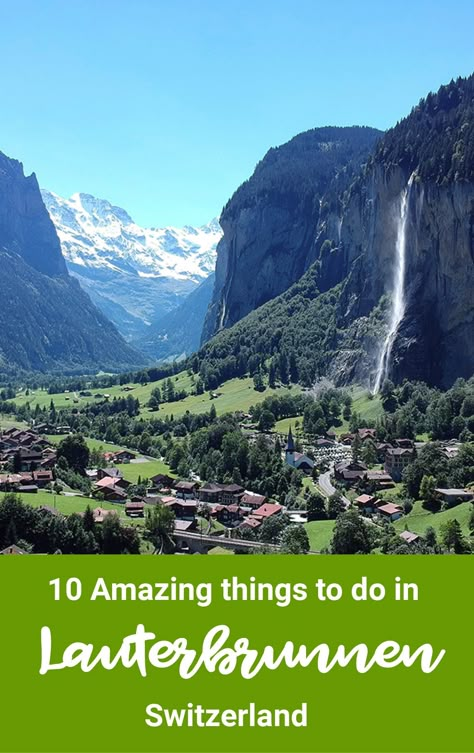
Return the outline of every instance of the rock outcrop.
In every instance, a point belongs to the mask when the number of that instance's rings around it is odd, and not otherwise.
[[[76,281],[69,276],[54,226],[43,203],[35,175],[24,177],[22,164],[0,153],[0,301],[0,368],[4,373],[16,369],[47,371],[70,371],[88,373],[101,369],[117,370],[142,365],[145,361],[143,356],[128,346],[108,319],[95,307]]]
[[[317,228],[326,227],[326,218],[334,201],[338,202],[335,185],[347,186],[382,133],[375,129],[354,127],[348,128],[328,128],[312,129],[297,136],[285,145],[270,150],[256,168],[251,178],[239,188],[223,210],[220,220],[225,235],[218,245],[215,288],[203,331],[203,343],[221,329],[232,325],[251,311],[289,288],[305,271],[316,258],[317,250],[316,238],[322,243],[323,237]]]
[[[66,265],[55,230],[44,207],[35,173],[24,177],[22,164],[16,160],[10,159],[0,152],[0,242],[2,246],[19,255],[25,262],[38,271],[51,276],[67,275]]]
[[[372,385],[390,320],[400,228],[400,209],[403,195],[407,197],[404,235],[403,316],[395,331],[388,374],[398,382],[405,377],[448,386],[458,377],[470,377],[474,371],[474,132],[474,77],[456,80],[427,97],[405,118],[379,140],[357,175],[336,165],[322,192],[312,191],[306,170],[302,170],[299,199],[289,207],[277,207],[275,196],[265,185],[252,193],[254,201],[242,201],[238,190],[222,216],[224,236],[219,247],[214,298],[208,314],[204,336],[231,325],[249,311],[288,287],[312,264],[310,278],[303,274],[303,288],[307,296],[309,278],[316,297],[337,288],[337,303],[331,298],[331,338],[318,339],[318,358],[293,338],[298,330],[293,321],[291,338],[285,338],[284,311],[301,318],[301,338],[311,339],[298,285],[273,301],[260,317],[259,342],[272,339],[272,322],[277,322],[288,355],[293,352],[306,372],[305,382],[329,373],[338,384],[356,380]],[[296,159],[292,171],[280,172],[282,185],[277,197],[284,195],[288,173],[295,188],[301,164]],[[292,161],[295,140],[281,148]],[[238,360],[238,337],[227,350]],[[218,372],[217,349],[212,349],[211,367]],[[245,319],[240,322],[239,333],[245,332]],[[246,343],[246,359],[253,352]],[[247,193],[255,177],[247,183]]]

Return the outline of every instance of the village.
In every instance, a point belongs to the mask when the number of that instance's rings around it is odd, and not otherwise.
[[[71,504],[70,512],[76,512],[74,503],[80,495],[90,505],[95,523],[101,525],[108,516],[118,515],[130,525],[142,525],[148,510],[157,505],[168,509],[173,515],[175,554],[207,553],[216,547],[239,551],[262,548],[258,533],[265,522],[279,517],[292,525],[305,524],[312,519],[304,505],[291,507],[237,483],[204,482],[195,474],[190,478],[179,479],[167,472],[147,474],[149,459],[125,448],[102,453],[100,465],[91,465],[84,470],[91,489],[87,495],[68,490],[58,472],[58,437],[73,436],[67,426],[56,427],[53,442],[46,424],[38,424],[28,428],[11,427],[0,432],[0,492],[18,494],[27,502],[41,496],[41,510],[50,515],[68,514],[56,508],[58,495]],[[394,494],[401,485],[404,471],[416,458],[424,443],[402,438],[390,442],[378,442],[375,428],[362,428],[353,433],[336,434],[329,430],[325,437],[295,438],[290,424],[281,452],[283,464],[297,470],[301,476],[306,494],[317,493],[327,500],[336,498],[341,511],[351,509],[373,524],[380,526],[400,520],[407,511]],[[436,488],[432,491],[440,509],[447,509],[474,499],[472,488]],[[448,460],[455,458],[459,450],[458,442],[446,442],[441,450]],[[406,527],[398,534],[405,543],[412,544],[420,540],[420,535]],[[125,469],[132,466],[144,471],[136,483],[126,477]],[[3,553],[18,553],[8,541]],[[276,439],[262,432],[262,436],[275,443]],[[45,502],[45,494],[49,494],[49,501]]]

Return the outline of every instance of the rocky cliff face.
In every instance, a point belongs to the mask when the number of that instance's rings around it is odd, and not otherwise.
[[[65,262],[61,252],[59,241],[53,226],[44,207],[35,174],[28,177],[24,177],[22,164],[16,160],[10,159],[0,152],[0,239],[2,245],[22,257],[27,264],[41,272],[53,276],[67,275]]]
[[[220,329],[230,326],[254,309],[281,293],[300,277],[315,258],[315,242],[318,237],[322,243],[321,226],[326,227],[326,218],[334,200],[338,203],[337,195],[332,187],[338,180],[346,186],[382,133],[373,128],[320,128],[301,134],[279,148],[270,150],[256,169],[252,177],[238,189],[223,211],[220,222],[225,234],[218,247],[215,288],[204,327],[203,342]]]
[[[474,297],[472,293],[474,282],[474,183],[456,182],[441,186],[418,178],[415,173],[407,210],[405,274],[405,313],[395,340],[391,368],[392,378],[423,379],[431,383],[449,384],[458,376],[470,376],[474,369]],[[378,336],[368,343],[366,357],[362,366],[359,359],[353,360],[348,373],[347,352],[334,363],[334,373],[346,379],[353,377],[373,382],[377,360],[390,313],[389,299],[393,292],[397,238],[401,197],[407,189],[410,174],[399,166],[388,168],[376,163],[361,182],[351,192],[344,210],[338,243],[328,256],[321,260],[321,289],[344,280],[339,306],[338,327],[346,331],[359,317],[368,317],[386,295],[387,303]]]
[[[239,201],[239,191],[229,204],[233,213],[223,212],[224,237],[219,249],[214,300],[208,316],[206,335],[232,323],[250,308],[260,305],[257,292],[270,297],[311,264],[312,293],[316,297],[334,290],[328,324],[332,335],[324,341],[318,336],[319,359],[300,341],[294,343],[294,332],[302,331],[300,337],[311,342],[310,322],[304,312],[298,285],[292,287],[259,317],[259,342],[271,341],[275,321],[281,331],[288,312],[302,320],[300,329],[292,322],[291,337],[282,336],[287,354],[294,353],[305,374],[305,383],[328,372],[339,384],[356,380],[373,386],[382,354],[393,323],[402,233],[403,237],[402,314],[394,329],[386,375],[398,381],[405,377],[449,386],[458,377],[470,377],[474,371],[474,98],[474,76],[452,82],[420,102],[409,115],[381,138],[357,173],[347,178],[347,168],[339,169],[319,195],[319,205],[302,214],[302,204],[294,204],[293,212],[275,211],[271,193],[262,191],[252,208]],[[212,368],[218,370],[219,364],[215,349],[210,351]],[[311,194],[303,170],[301,185],[307,198]],[[240,355],[234,340],[228,338],[234,358]],[[309,278],[304,274],[301,284],[307,296]],[[328,311],[325,297],[317,312]],[[239,325],[240,338],[245,330],[245,318]]]
[[[0,153],[0,297],[0,369],[5,372],[18,368],[26,370],[91,372],[100,369],[120,369],[143,364],[145,359],[126,344],[114,327],[92,303],[76,281],[69,277],[54,226],[43,203],[35,176],[25,177],[20,163]]]

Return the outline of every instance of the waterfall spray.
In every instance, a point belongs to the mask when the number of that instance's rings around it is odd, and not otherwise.
[[[383,382],[388,376],[392,351],[399,327],[404,317],[406,305],[405,292],[406,251],[407,239],[407,231],[409,212],[410,195],[414,177],[413,172],[401,196],[395,252],[395,265],[390,317],[389,326],[378,361],[375,383],[372,391],[374,395],[378,393]]]

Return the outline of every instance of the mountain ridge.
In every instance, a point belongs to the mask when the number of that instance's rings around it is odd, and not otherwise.
[[[308,387],[327,374],[340,384],[356,380],[372,388],[393,309],[397,255],[403,247],[403,316],[394,333],[388,375],[399,382],[405,377],[447,387],[458,377],[469,377],[474,370],[474,301],[472,295],[474,278],[474,76],[455,80],[426,97],[377,142],[350,180],[334,181],[323,198],[324,208],[317,218],[311,205],[299,222],[312,225],[314,242],[310,250],[295,247],[290,233],[286,233],[287,247],[299,254],[298,264],[309,265],[290,287],[261,306],[255,297],[249,300],[254,309],[242,318],[242,294],[255,283],[254,267],[267,264],[279,288],[280,258],[269,247],[266,199],[249,217],[250,203],[240,201],[238,189],[222,214],[224,236],[219,245],[214,296],[206,322],[217,335],[206,344],[193,361],[208,385],[250,369],[250,373],[282,370],[282,379],[288,379],[288,360],[293,359],[293,369]],[[288,222],[283,213],[277,218],[283,233]],[[244,185],[244,196],[251,191],[254,175]],[[319,332],[315,316],[325,321],[325,330]],[[251,227],[253,244],[246,242]],[[204,327],[204,341],[209,337],[209,328]],[[405,196],[406,211],[401,219]]]
[[[0,296],[3,304],[0,310],[0,367],[40,371],[95,371],[106,368],[118,369],[144,364],[145,358],[126,344],[112,324],[94,305],[76,281],[69,276],[56,231],[42,200],[35,174],[25,177],[22,164],[0,153],[0,260],[3,268],[0,277]]]
[[[332,201],[336,192],[331,188],[337,183],[346,188],[383,132],[364,126],[340,127],[328,126],[303,132],[281,146],[270,149],[256,167],[251,177],[236,190],[223,209],[220,219],[224,234],[218,246],[215,289],[203,330],[202,343],[219,330],[233,324],[251,311],[290,287],[306,270],[317,257],[319,245],[334,228],[326,228],[325,221],[330,209],[327,198]]]
[[[42,197],[56,227],[69,272],[77,278],[99,308],[109,317],[128,340],[135,342],[147,335],[148,327],[174,309],[205,279],[214,271],[217,242],[223,233],[216,219],[200,227],[186,226],[182,228],[144,228],[136,224],[127,211],[91,194],[77,193],[67,200],[43,188]]]

